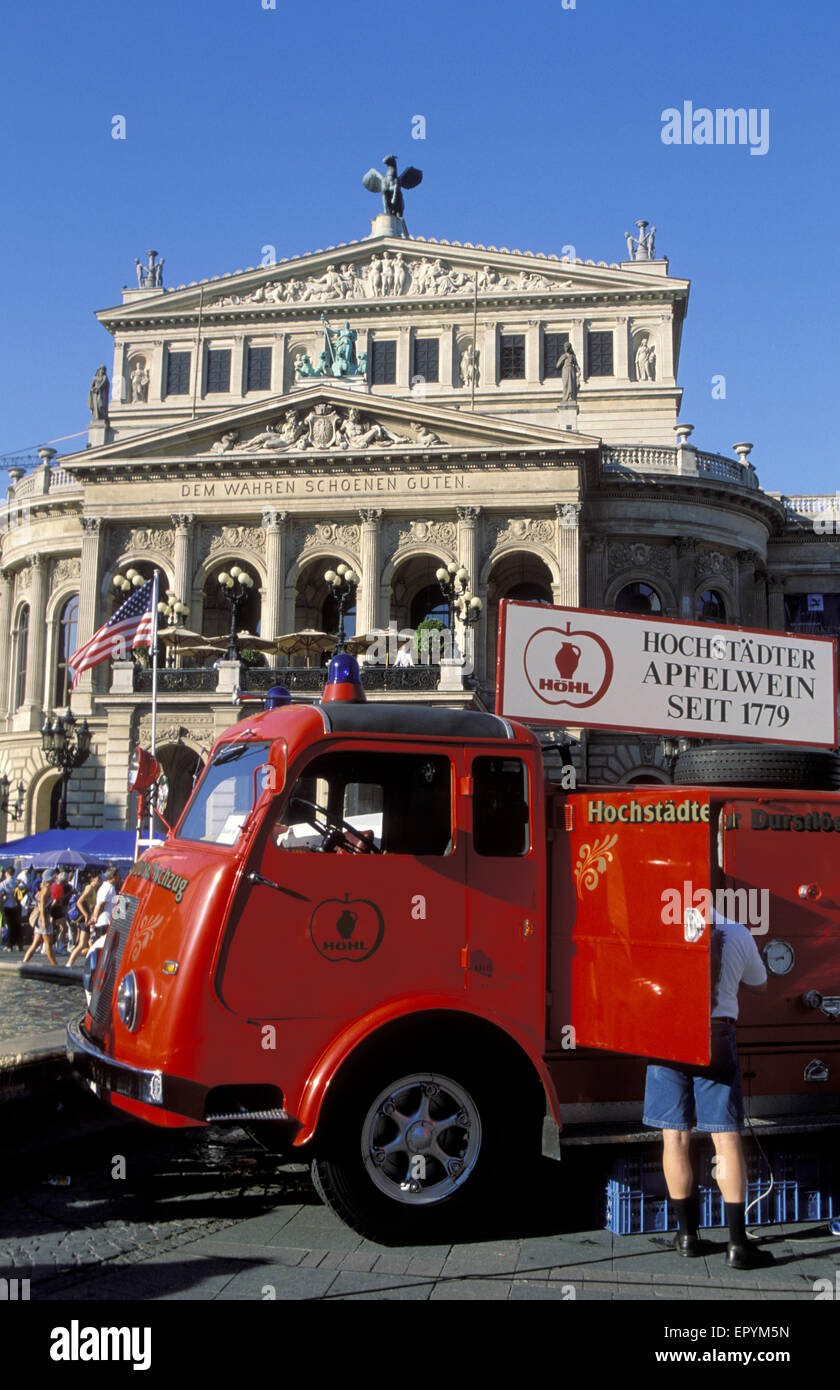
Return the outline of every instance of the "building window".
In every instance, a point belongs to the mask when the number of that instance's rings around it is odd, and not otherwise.
[[[78,595],[74,595],[64,604],[59,621],[56,655],[56,672],[54,686],[54,705],[60,707],[69,704],[69,693],[74,674],[68,659],[77,647],[77,633],[79,602]]]
[[[558,360],[569,341],[569,333],[551,332],[553,333],[545,333],[543,341],[543,379],[556,378],[561,374],[558,365]]]
[[[416,594],[411,603],[410,610],[410,626],[414,628],[427,619],[431,618],[438,619],[446,626],[448,619],[448,605],[442,594],[439,583],[424,587]]]
[[[166,395],[184,395],[189,394],[190,386],[191,355],[189,351],[169,351],[167,358]]]
[[[613,356],[613,335],[611,331],[596,331],[588,333],[587,373],[588,377],[601,376],[610,376],[614,375]]]
[[[525,335],[501,335],[500,342],[500,379],[504,380],[515,379],[525,379]]]
[[[615,598],[614,607],[616,612],[640,614],[651,614],[662,613],[662,604],[659,594],[649,585],[639,582],[634,582],[623,587]]]
[[[439,382],[439,339],[421,339],[414,340],[414,360],[412,378],[412,385],[417,377],[426,382]]]
[[[801,632],[819,635],[840,636],[840,594],[833,593],[784,594],[786,621],[786,630],[793,632]]]
[[[371,375],[372,384],[396,384],[396,351],[397,345],[395,340],[375,340],[372,344],[372,352]]]
[[[727,623],[726,608],[722,596],[716,591],[710,590],[704,592],[697,596],[696,605],[696,620],[716,623]]]
[[[206,393],[227,393],[230,389],[231,349],[208,349],[207,353],[206,376]]]
[[[527,767],[521,759],[478,757],[473,760],[471,769],[474,782],[472,802],[474,848],[478,855],[496,857],[511,857],[526,854],[530,847]]]
[[[16,655],[13,700],[13,709],[17,710],[23,703],[25,697],[27,672],[30,616],[29,606],[23,606],[19,612],[16,636]]]
[[[246,381],[246,392],[261,390],[271,390],[271,372],[272,350],[269,346],[248,347],[247,358]]]

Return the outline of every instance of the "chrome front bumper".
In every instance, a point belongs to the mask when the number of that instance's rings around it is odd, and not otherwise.
[[[89,1040],[83,1033],[81,1021],[67,1024],[66,1054],[70,1063],[86,1086],[96,1095],[112,1093],[155,1106],[164,1106],[164,1073],[159,1070],[144,1070],[117,1062]]]

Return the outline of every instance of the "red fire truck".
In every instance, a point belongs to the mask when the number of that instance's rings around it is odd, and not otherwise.
[[[311,1158],[318,1192],[347,1223],[375,1238],[410,1238],[450,1224],[455,1210],[519,1185],[529,1154],[559,1156],[563,1143],[586,1136],[627,1138],[640,1132],[646,1058],[708,1062],[712,907],[750,924],[769,971],[769,990],[743,1001],[738,1038],[749,1113],[766,1125],[802,1129],[840,1122],[840,805],[833,754],[772,749],[696,750],[704,784],[689,785],[692,752],[675,785],[570,786],[546,773],[540,741],[526,726],[489,713],[364,701],[353,658],[336,657],[322,703],[297,705],[278,692],[220,737],[179,823],[162,846],[146,852],[127,876],[102,948],[91,958],[89,1011],[68,1033],[68,1054],[87,1086],[115,1107],[160,1126],[257,1125],[289,1159]],[[765,785],[787,765],[806,768],[808,787]]]

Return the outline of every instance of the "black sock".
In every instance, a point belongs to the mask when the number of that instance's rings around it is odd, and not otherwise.
[[[676,1212],[680,1235],[697,1235],[698,1219],[698,1203],[696,1193],[685,1199],[672,1199],[672,1204]]]
[[[725,1217],[728,1225],[730,1242],[739,1245],[747,1245],[747,1238],[745,1224],[745,1202],[737,1203],[724,1202]]]

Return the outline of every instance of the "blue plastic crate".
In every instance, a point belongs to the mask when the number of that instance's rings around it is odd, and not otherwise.
[[[774,1168],[779,1178],[774,1192],[776,1220],[780,1223],[829,1220],[840,1212],[840,1203],[837,1199],[836,1185],[830,1157],[824,1154],[798,1154],[782,1150],[775,1157]]]
[[[677,1228],[676,1215],[667,1196],[667,1190],[660,1160],[621,1157],[613,1162],[606,1190],[606,1208],[605,1229],[621,1235],[639,1233],[662,1232]]]

